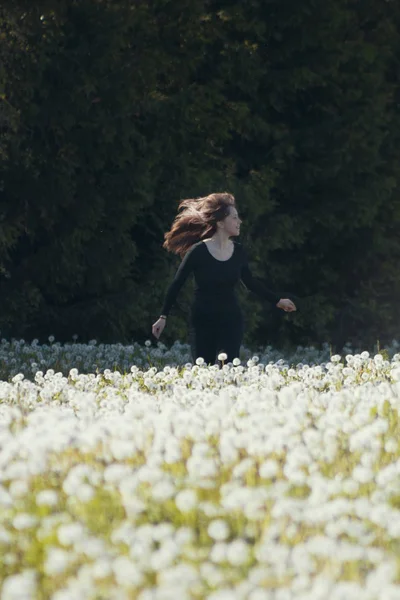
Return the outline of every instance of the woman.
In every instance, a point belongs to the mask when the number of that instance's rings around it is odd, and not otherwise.
[[[161,315],[152,328],[153,335],[158,339],[164,329],[169,312],[181,288],[190,274],[194,274],[196,285],[194,301],[191,308],[190,329],[190,338],[193,363],[199,357],[203,358],[206,364],[214,364],[218,353],[222,351],[226,353],[228,362],[238,357],[244,331],[243,316],[235,294],[235,286],[241,280],[248,289],[287,312],[295,311],[296,307],[290,299],[282,299],[254,278],[249,269],[247,255],[242,245],[229,239],[239,235],[241,220],[236,209],[234,196],[227,193],[214,193],[202,198],[183,200],[179,205],[180,212],[175,219],[170,231],[165,236],[163,247],[169,251],[180,255],[183,259],[172,282],[167,291]]]

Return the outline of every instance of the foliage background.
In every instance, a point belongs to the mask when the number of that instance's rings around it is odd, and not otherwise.
[[[88,0],[4,1],[0,9],[0,327],[2,337],[46,338],[50,333],[65,341],[78,334],[80,340],[122,341],[148,339],[179,259],[162,251],[163,234],[170,228],[180,199],[225,190],[235,194],[244,224],[241,240],[248,248],[254,271],[270,288],[297,295],[299,312],[287,315],[240,290],[247,326],[245,342],[252,346],[270,343],[278,347],[330,341],[338,350],[346,342],[368,345],[379,339],[384,343],[400,337],[398,305],[400,298],[399,108],[400,6],[393,1],[371,0],[246,0],[160,0],[134,1]],[[163,335],[163,342],[186,338],[191,284],[183,289]]]

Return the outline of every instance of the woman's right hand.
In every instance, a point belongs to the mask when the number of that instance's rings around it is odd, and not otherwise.
[[[152,333],[158,340],[160,336],[164,329],[166,324],[166,320],[162,318],[160,318],[153,324],[152,329]]]

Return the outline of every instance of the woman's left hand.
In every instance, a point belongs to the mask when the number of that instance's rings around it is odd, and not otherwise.
[[[295,311],[297,310],[295,304],[289,299],[280,299],[276,306],[282,309],[286,312],[290,312]]]

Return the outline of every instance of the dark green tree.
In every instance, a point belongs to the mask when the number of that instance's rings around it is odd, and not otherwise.
[[[0,284],[0,327],[3,334],[22,335],[53,333],[64,338],[76,331],[84,338],[97,336],[106,339],[123,337],[135,311],[143,310],[146,301],[137,292],[138,277],[132,270],[138,251],[130,230],[140,214],[151,207],[153,197],[151,141],[143,132],[142,108],[152,101],[158,56],[151,50],[153,31],[146,7],[107,2],[60,2],[34,3],[18,3],[2,10],[3,99],[9,109],[13,124],[3,144],[1,211],[4,229],[0,256],[3,273]]]
[[[254,262],[253,271],[274,289],[300,296],[298,313],[285,315],[242,292],[247,322],[247,342],[276,344],[359,341],[369,345],[378,338],[389,341],[400,334],[396,303],[399,293],[398,139],[399,135],[399,9],[394,2],[336,0],[295,2],[290,0],[196,0],[116,2],[109,0],[49,0],[33,4],[19,0],[3,3],[0,15],[1,54],[0,157],[0,328],[2,335],[71,337],[73,333],[106,341],[148,338],[168,284],[180,260],[161,251],[164,232],[169,228],[180,199],[225,190],[235,193],[245,224],[243,239]],[[183,291],[163,338],[167,341],[185,337],[190,286]]]
[[[269,1],[241,3],[227,0],[223,5],[223,40],[219,60],[208,61],[219,74],[215,79],[226,82],[222,94],[237,116],[231,136],[223,151],[235,164],[234,175],[248,222],[247,240],[253,249],[252,255],[258,262],[258,271],[275,289],[290,290],[308,301],[299,302],[300,313],[285,316],[251,302],[249,338],[261,342],[268,338],[276,344],[291,341],[297,343],[332,341],[339,346],[348,340],[372,343],[379,335],[391,339],[400,333],[396,307],[398,295],[399,220],[396,200],[398,185],[395,148],[399,130],[398,113],[394,106],[394,94],[399,82],[394,80],[393,71],[399,36],[394,19],[398,9],[395,3],[338,1],[316,2]]]

